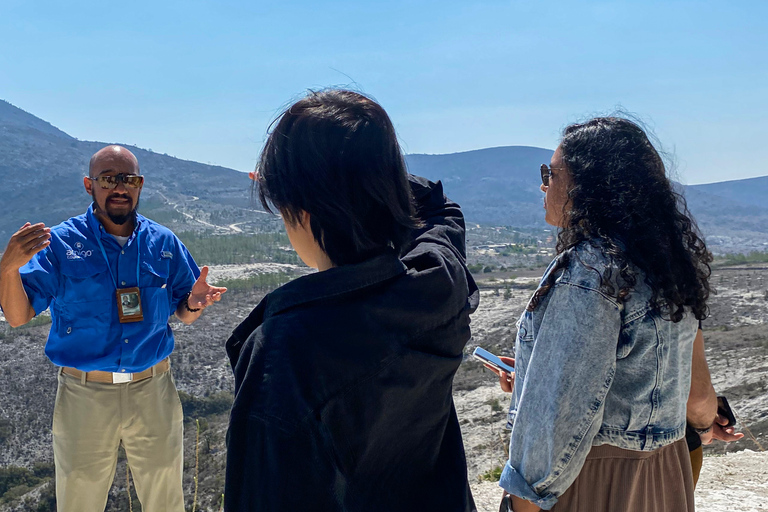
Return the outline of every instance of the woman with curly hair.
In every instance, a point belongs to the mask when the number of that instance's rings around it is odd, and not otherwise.
[[[509,414],[511,433],[509,456],[499,483],[507,491],[501,508],[518,512],[545,510],[592,512],[694,511],[691,466],[685,441],[686,408],[691,378],[692,349],[699,321],[706,316],[711,258],[681,196],[674,190],[661,157],[639,125],[623,118],[606,117],[568,126],[549,166],[541,165],[546,222],[559,228],[555,256],[518,323],[513,399]],[[506,375],[502,375],[502,387],[508,387]]]

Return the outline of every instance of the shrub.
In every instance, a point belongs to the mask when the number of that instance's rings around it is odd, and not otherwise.
[[[207,397],[202,398],[179,391],[179,395],[184,413],[185,421],[202,418],[228,412],[232,406],[233,400],[233,394],[226,392],[213,393]]]
[[[480,481],[485,481],[496,482],[499,480],[503,470],[503,466],[499,465],[487,471],[478,477]]]

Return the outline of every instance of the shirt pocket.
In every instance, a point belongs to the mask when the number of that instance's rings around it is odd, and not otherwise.
[[[157,261],[142,261],[140,267],[140,275],[142,310],[144,317],[144,321],[157,324],[167,324],[169,318],[171,313],[170,308],[171,291],[169,287],[169,262],[162,260]]]
[[[81,334],[85,331],[104,334],[110,325],[112,312],[115,305],[115,289],[106,264],[95,261],[81,261],[63,262],[59,270],[62,276],[59,293],[53,302],[54,314],[54,330],[63,338],[74,333]]]

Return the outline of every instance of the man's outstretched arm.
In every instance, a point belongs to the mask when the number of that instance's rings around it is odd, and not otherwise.
[[[179,304],[175,313],[178,318],[185,324],[191,324],[200,317],[202,310],[216,302],[220,301],[221,295],[228,290],[224,287],[218,287],[207,284],[208,267],[204,266],[201,270],[200,276],[196,281],[193,286],[188,297]]]
[[[45,227],[44,223],[32,224],[28,222],[12,236],[0,261],[0,304],[7,321],[13,328],[26,324],[36,315],[35,311],[31,304],[23,285],[19,269],[31,260],[33,256],[50,245],[50,228]]]

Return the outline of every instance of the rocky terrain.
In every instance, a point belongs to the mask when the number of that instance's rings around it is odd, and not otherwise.
[[[185,481],[188,509],[218,511],[223,489],[226,423],[234,383],[223,346],[231,331],[271,286],[306,272],[278,234],[281,220],[249,207],[249,181],[244,173],[182,160],[133,147],[148,177],[140,211],[177,231],[199,261],[202,254],[244,264],[213,266],[211,277],[232,287],[222,303],[209,310],[191,327],[172,320],[177,342],[171,363],[186,413]],[[469,261],[482,289],[482,305],[473,318],[473,338],[466,353],[478,345],[501,355],[512,355],[516,320],[550,257],[553,234],[542,224],[537,165],[548,160],[551,150],[509,146],[450,155],[408,155],[410,171],[443,181],[448,194],[463,205],[468,219]],[[700,510],[768,510],[768,485],[766,476],[768,433],[768,264],[716,267],[711,280],[718,293],[711,301],[712,316],[704,323],[708,358],[717,390],[728,396],[748,437],[736,444],[708,446],[703,476],[697,495]],[[10,329],[0,317],[0,465],[0,511],[53,511],[51,420],[56,387],[56,370],[42,354],[50,319],[42,316],[23,328]],[[80,185],[88,157],[104,143],[79,141],[41,120],[0,100],[0,188],[6,193],[0,207],[0,240],[4,240],[27,219],[53,224],[84,210],[89,202]],[[500,492],[494,480],[506,456],[507,433],[504,428],[509,397],[500,391],[491,373],[468,357],[455,377],[454,392],[467,450],[470,477],[480,510],[496,511]],[[765,250],[768,212],[763,204],[768,177],[686,188],[686,194],[713,251],[724,253]],[[134,494],[127,492],[125,461],[121,459],[107,510],[120,511],[140,509]]]
[[[760,449],[768,444],[768,301],[766,297],[767,267],[747,265],[714,269],[713,282],[718,292],[712,302],[712,315],[705,323],[707,351],[716,389],[729,397],[742,425],[754,436],[732,445],[715,444],[707,448],[704,477],[697,491],[698,510],[715,511],[720,504],[730,503],[732,510],[762,510],[768,500],[768,480],[765,473],[768,457]],[[218,510],[223,484],[227,412],[232,390],[232,375],[222,346],[234,326],[250,311],[263,293],[235,290],[191,327],[174,321],[177,343],[172,363],[187,415],[185,477],[189,510],[193,504],[196,455],[198,478],[197,510]],[[56,385],[55,369],[43,355],[43,344],[49,326],[44,324],[12,330],[0,322],[0,366],[5,393],[0,394],[0,465],[6,469],[16,465],[28,469],[51,462],[50,425]],[[480,510],[494,511],[498,505],[499,491],[494,479],[506,457],[507,432],[504,428],[509,397],[499,390],[492,374],[468,357],[455,379],[455,400],[465,440],[470,477]],[[481,307],[473,318],[473,338],[466,352],[478,345],[500,354],[512,355],[516,319],[530,295],[542,269],[486,274],[477,275],[481,285]],[[48,475],[35,484],[31,478],[11,489],[0,502],[0,510],[51,510],[52,486]],[[250,272],[307,272],[303,269],[277,264],[213,267],[212,278],[225,280],[245,276]],[[128,510],[124,463],[121,459],[108,507],[109,511]],[[134,494],[133,510],[140,510]]]
[[[768,268],[758,265],[735,266],[714,269],[712,282],[718,292],[711,301],[711,316],[704,323],[707,355],[716,391],[727,396],[738,417],[743,432],[748,433],[742,441],[728,445],[717,442],[707,447],[701,480],[696,492],[697,510],[709,512],[724,510],[753,511],[768,510],[768,452],[761,451],[768,446],[768,299],[767,293]],[[507,433],[504,429],[509,396],[499,390],[492,374],[470,360],[463,365],[455,380],[455,399],[468,455],[469,471],[478,510],[493,511],[498,509],[500,493],[495,477],[506,458]],[[506,282],[500,273],[482,280],[481,307],[473,318],[473,343],[502,355],[513,355],[516,320],[532,292],[529,288],[536,280],[537,271],[527,271]]]

